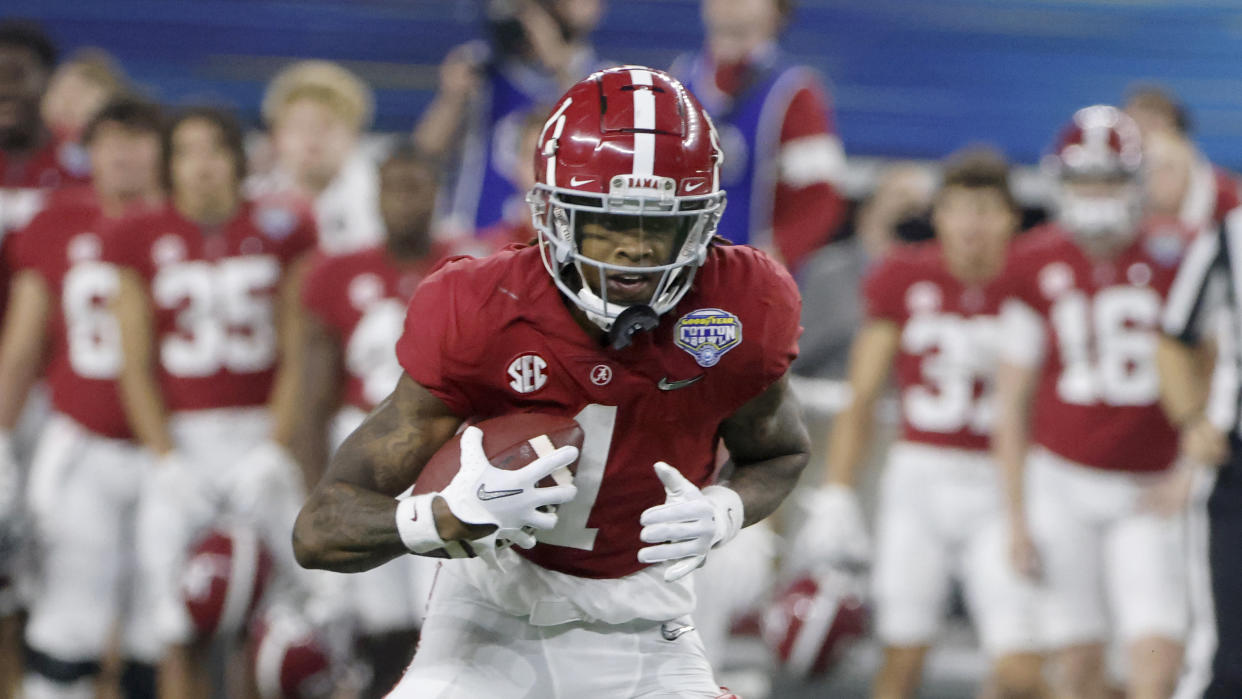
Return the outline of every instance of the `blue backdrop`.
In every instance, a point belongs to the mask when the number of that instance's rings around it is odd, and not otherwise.
[[[1019,161],[1034,162],[1052,134],[1075,107],[1097,101],[1118,101],[1132,80],[1158,80],[1180,93],[1192,110],[1198,140],[1212,159],[1242,169],[1242,4],[1236,1],[1118,0],[802,0],[785,42],[795,55],[823,71],[831,79],[840,130],[848,152],[858,155],[937,157],[969,141],[997,143]],[[437,62],[453,45],[477,35],[478,0],[352,0],[348,2],[253,0],[6,0],[0,15],[41,19],[65,50],[95,44],[116,54],[133,77],[156,97],[171,102],[205,99],[232,103],[255,123],[265,80],[289,59],[312,56],[345,61],[371,81],[378,91],[378,128],[407,130],[434,90]],[[596,41],[603,57],[665,67],[677,53],[697,46],[702,39],[697,0],[612,0]]]

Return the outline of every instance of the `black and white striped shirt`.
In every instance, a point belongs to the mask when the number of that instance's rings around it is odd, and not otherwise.
[[[1207,407],[1207,417],[1219,428],[1242,436],[1242,386],[1238,348],[1241,343],[1238,332],[1242,327],[1242,240],[1242,207],[1230,211],[1222,227],[1203,231],[1188,249],[1169,293],[1163,313],[1162,326],[1165,334],[1185,344],[1197,344],[1206,336],[1213,336],[1217,342],[1216,360]]]

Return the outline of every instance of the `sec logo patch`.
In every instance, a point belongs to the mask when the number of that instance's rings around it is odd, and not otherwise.
[[[509,385],[514,391],[523,394],[533,393],[541,389],[547,383],[547,362],[537,354],[530,353],[520,355],[511,361],[506,372],[510,378]]]

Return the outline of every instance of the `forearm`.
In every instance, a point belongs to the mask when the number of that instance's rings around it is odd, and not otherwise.
[[[293,543],[296,558],[302,566],[342,572],[360,572],[374,568],[406,552],[395,522],[397,502],[394,498],[345,483],[338,482],[316,490],[300,513],[294,528]]]
[[[839,485],[852,488],[856,487],[858,467],[864,457],[865,448],[870,441],[874,423],[874,404],[870,401],[851,400],[849,406],[834,419],[829,436],[825,485]]]
[[[1204,376],[1210,376],[1210,371],[1201,370],[1195,348],[1163,335],[1158,341],[1156,358],[1160,377],[1160,403],[1170,422],[1181,427],[1203,415],[1207,394]]]
[[[14,428],[21,414],[29,392],[39,376],[49,302],[49,295],[41,277],[29,271],[23,271],[13,280],[0,349],[0,430],[8,431]]]
[[[157,380],[149,369],[135,367],[123,368],[118,384],[119,393],[130,427],[138,441],[158,455],[163,455],[173,451],[174,445],[168,426],[166,417],[167,413]]]
[[[412,137],[415,146],[421,151],[434,158],[442,158],[455,148],[458,142],[469,101],[468,97],[453,95],[437,95],[428,107],[413,132]]]
[[[1010,366],[1002,366],[998,371],[998,422],[994,429],[992,441],[993,452],[1000,474],[1006,511],[1012,524],[1022,524],[1026,522],[1024,484],[1025,463],[1029,446],[1030,386],[1033,382],[1029,370]]]
[[[809,460],[809,454],[804,451],[748,464],[735,464],[733,475],[724,485],[737,492],[742,501],[744,510],[743,527],[752,525],[770,516],[781,504],[796,485],[802,472]]]

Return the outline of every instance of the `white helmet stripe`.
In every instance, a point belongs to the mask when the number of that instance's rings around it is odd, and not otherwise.
[[[538,140],[538,144],[545,144],[545,136],[549,128],[553,128],[552,140],[559,139],[564,127],[564,113],[572,103],[572,98],[566,98],[558,109],[551,115],[545,123]],[[547,154],[545,180],[551,185],[555,186],[555,176],[556,158],[554,153]]]
[[[634,97],[634,129],[647,130],[647,133],[634,133],[634,146],[633,174],[637,176],[652,176],[654,169],[654,134],[649,132],[655,128],[655,93],[650,90],[635,90],[632,93]],[[652,75],[648,70],[635,69],[629,71],[633,85],[652,86]]]
[[[259,556],[259,547],[257,539],[253,532],[243,527],[235,526],[228,531],[232,544],[232,552],[228,583],[222,607],[221,618],[217,631],[218,634],[230,634],[242,629],[252,599],[256,580]]]

